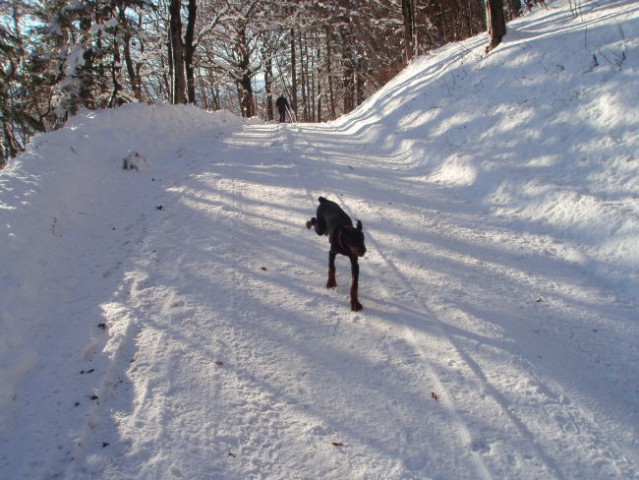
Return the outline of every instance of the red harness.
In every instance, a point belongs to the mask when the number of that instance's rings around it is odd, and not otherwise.
[[[337,229],[339,230],[338,231],[337,239],[338,247],[343,251],[348,251],[345,247],[343,241],[343,228],[349,229],[352,228],[350,225],[344,225]]]

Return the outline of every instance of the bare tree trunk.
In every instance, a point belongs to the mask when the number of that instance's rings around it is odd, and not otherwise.
[[[2,122],[3,126],[2,130],[3,142],[3,149],[2,156],[0,156],[0,169],[4,167],[6,163],[7,158],[15,157],[21,149],[21,147],[16,140],[13,131],[13,129],[8,120],[9,116],[4,114],[2,111]]]
[[[522,5],[522,0],[508,0],[508,5],[510,13],[511,14],[513,18],[519,17]]]
[[[336,118],[336,113],[334,93],[333,78],[333,74],[331,60],[332,54],[331,29],[327,26],[325,32],[326,33],[327,55],[327,74],[329,93],[329,105],[330,119],[333,120]]]
[[[185,87],[186,87],[184,60],[184,46],[181,35],[182,31],[181,12],[181,4],[180,0],[171,0],[169,7],[169,52],[171,60],[172,69],[171,82],[171,104],[177,104],[186,103]]]
[[[365,74],[366,62],[360,54],[357,63],[355,85],[355,103],[354,107],[361,105],[363,103],[364,99]]]
[[[352,25],[347,25],[342,28],[340,32],[341,48],[341,66],[342,88],[343,114],[351,112],[354,108],[355,104],[355,57],[353,52]]]
[[[316,121],[321,123],[323,118],[322,114],[323,102],[323,98],[324,94],[322,82],[322,72],[320,71],[318,75],[316,89],[317,87],[317,103],[316,110],[317,112]],[[318,58],[321,58],[320,55],[321,52],[318,51]]]
[[[448,8],[444,12],[444,6],[445,2],[441,1],[439,4],[439,15],[438,15],[440,22],[440,29],[443,39],[443,43],[449,43],[448,28]]]
[[[498,46],[502,39],[506,34],[506,26],[503,5],[503,0],[486,0],[486,14],[488,31],[490,42],[485,51],[489,51]]]
[[[322,114],[322,98],[323,94],[322,89],[322,77],[323,73],[320,65],[322,53],[320,45],[321,41],[316,32],[314,35],[314,43],[316,47],[315,65],[313,71],[313,89],[312,93],[313,109],[313,121],[321,122]],[[316,69],[318,73],[315,73]]]
[[[295,30],[291,28],[290,34],[291,42],[290,40],[291,56],[291,78],[292,80],[291,105],[295,118],[297,118],[298,112],[297,107],[298,109],[297,90],[297,82],[296,61]]]
[[[118,98],[119,93],[123,88],[119,80],[121,69],[121,59],[119,49],[117,45],[114,45],[113,52],[113,60],[111,63],[111,79],[113,87],[112,92],[108,101],[107,105],[110,109],[117,105],[120,100]]]
[[[316,112],[315,97],[316,99],[315,89],[316,85],[315,80],[315,70],[317,57],[312,55],[312,47],[309,49],[308,42],[308,38],[306,38],[306,54],[309,59],[307,66],[307,80],[308,86],[307,90],[308,94],[310,111],[310,121],[315,122],[316,120]],[[313,35],[312,39],[313,45],[315,42],[315,35]],[[311,53],[309,58],[309,51],[311,52]]]
[[[253,117],[255,114],[251,77],[248,73],[244,73],[238,82],[238,92],[240,101],[240,105],[242,112],[243,116],[247,118]]]
[[[262,54],[264,61],[264,88],[266,96],[266,110],[267,120],[271,121],[274,119],[273,102],[272,90],[273,70],[273,64],[270,49],[268,51],[265,49]]]
[[[239,36],[238,41],[238,53],[239,57],[238,66],[241,73],[238,83],[238,87],[240,91],[240,105],[244,116],[249,118],[255,115],[255,111],[252,85],[251,78],[251,62],[250,53],[247,40],[245,27],[242,27],[238,32]]]
[[[308,107],[307,88],[308,58],[305,40],[301,32],[298,38],[298,45],[300,53],[300,67],[299,69],[301,77],[302,111],[302,118],[304,122],[308,122]]]
[[[185,33],[184,50],[184,58],[186,78],[186,83],[188,99],[188,103],[196,104],[195,79],[193,60],[195,50],[194,39],[195,24],[197,7],[196,0],[189,0],[187,9],[188,13],[187,21],[187,25]]]
[[[417,44],[415,24],[415,0],[402,0],[401,4],[404,28],[404,48],[405,62],[408,63],[416,54]]]
[[[131,85],[135,97],[138,102],[142,102],[142,97],[141,80],[139,76],[139,65],[137,71],[136,69],[131,54],[131,32],[126,20],[126,6],[119,2],[118,7],[118,20],[119,28],[123,28],[123,52],[126,69]]]

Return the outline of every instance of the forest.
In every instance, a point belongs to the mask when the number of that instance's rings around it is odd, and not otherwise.
[[[488,50],[496,46],[505,32],[506,21],[544,1],[513,0],[1,0],[0,5],[0,97],[1,134],[0,168],[20,152],[34,134],[54,130],[81,109],[109,108],[131,102],[193,104],[208,110],[226,109],[246,117],[258,116],[272,121],[274,99],[281,95],[288,97],[292,121],[317,122],[332,120],[354,109],[401,70],[416,56],[453,41],[458,41],[488,30]]]

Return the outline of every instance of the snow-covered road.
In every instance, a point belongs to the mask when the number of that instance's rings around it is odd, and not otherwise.
[[[248,126],[220,142],[203,139],[182,152],[183,172],[155,198],[158,219],[136,246],[133,266],[113,301],[104,305],[106,324],[113,329],[107,350],[115,353],[99,395],[100,403],[91,416],[68,473],[69,477],[140,478],[209,478],[232,479],[259,478],[411,479],[416,478],[589,478],[632,478],[636,474],[632,430],[623,424],[623,415],[632,416],[632,399],[611,388],[611,379],[626,367],[603,355],[609,349],[614,322],[624,322],[627,312],[611,303],[574,267],[548,257],[554,239],[509,229],[493,219],[482,223],[482,206],[446,196],[446,191],[411,180],[414,169],[390,162],[354,141],[350,148],[335,131],[319,126]],[[338,259],[338,290],[325,290],[328,242],[304,228],[321,194],[335,200],[364,224],[369,252],[362,261],[360,296],[366,310],[353,314],[348,307],[349,268],[346,259]],[[601,310],[605,304],[607,326],[602,323]]]
[[[192,107],[129,105],[115,110],[79,113],[63,130],[35,138],[26,153],[0,173],[1,274],[0,337],[0,478],[285,480],[639,479],[639,338],[637,285],[639,213],[636,167],[639,72],[639,14],[633,2],[589,2],[580,19],[573,19],[562,2],[548,2],[552,7],[514,22],[503,46],[484,57],[482,37],[447,47],[417,61],[352,115],[323,125],[254,124],[225,112],[207,113]],[[337,258],[337,289],[327,291],[328,241],[305,228],[322,194],[363,222],[368,252],[360,261],[360,312],[349,311],[350,271],[347,259]],[[585,69],[593,54],[619,48],[622,29],[628,64]],[[123,158],[134,163],[136,170],[122,170]]]

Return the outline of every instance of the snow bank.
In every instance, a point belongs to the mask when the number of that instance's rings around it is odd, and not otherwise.
[[[245,121],[226,111],[209,113],[190,106],[148,105],[126,105],[112,110],[84,111],[70,119],[64,129],[35,137],[22,154],[0,173],[0,225],[2,229],[2,270],[0,284],[3,299],[0,305],[0,430],[12,413],[11,405],[16,401],[16,384],[23,384],[33,370],[47,365],[46,353],[51,340],[76,328],[85,333],[77,338],[77,348],[90,357],[100,350],[101,341],[96,339],[96,326],[101,320],[95,306],[79,306],[78,318],[63,325],[64,304],[76,302],[77,289],[84,290],[81,296],[89,297],[91,290],[99,287],[94,278],[107,279],[123,262],[110,257],[119,256],[118,249],[127,250],[125,245],[117,246],[120,227],[129,231],[142,221],[134,202],[152,202],[150,184],[162,182],[163,176],[180,170],[183,156],[211,157],[217,152],[204,150],[196,152],[191,149],[194,140],[210,137],[213,141],[243,127]],[[95,320],[88,325],[83,317],[88,309]],[[112,232],[111,238],[104,238],[104,232]],[[135,172],[123,169],[125,163]]]
[[[584,6],[576,19],[558,2],[548,10],[542,10],[511,23],[504,43],[489,55],[484,55],[485,40],[483,36],[447,46],[418,59],[355,112],[331,124],[384,149],[390,161],[411,167],[413,178],[421,178],[426,186],[454,189],[459,198],[484,205],[485,215],[497,215],[510,224],[517,222],[522,232],[533,230],[556,237],[568,245],[566,260],[577,262],[614,290],[621,289],[628,297],[639,298],[639,205],[638,201],[639,101],[638,91],[639,45],[637,14],[632,8],[609,8],[597,1]],[[551,18],[558,28],[547,30],[547,23]]]

